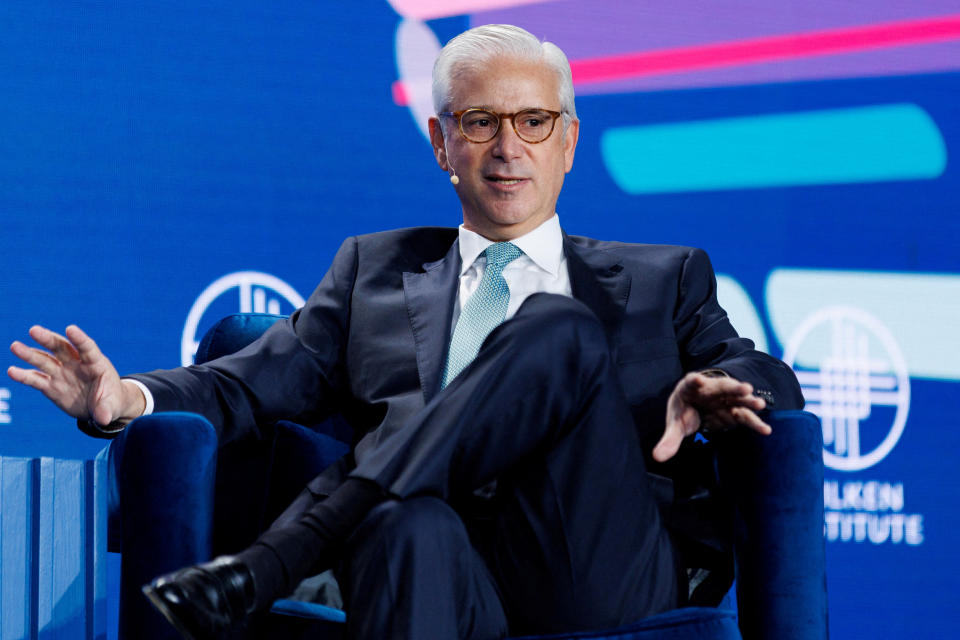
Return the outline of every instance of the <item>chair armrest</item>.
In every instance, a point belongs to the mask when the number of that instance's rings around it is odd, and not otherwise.
[[[821,426],[815,415],[803,411],[772,411],[766,417],[774,432],[766,437],[744,429],[732,434],[719,452],[718,465],[721,485],[729,492],[735,506],[734,543],[739,624],[745,640],[760,638],[818,640],[827,638],[827,616],[825,554],[823,534],[823,467]]]
[[[154,638],[149,631],[167,628],[140,592],[140,587],[159,575],[210,558],[217,440],[213,426],[204,418],[196,414],[172,412],[145,416],[131,422],[120,436],[111,443],[108,453],[109,494],[108,499],[108,545],[110,550],[122,552],[121,565],[120,628],[122,637]]]
[[[109,527],[109,551],[121,552],[128,550],[123,541],[136,542],[139,548],[158,530],[157,518],[179,528],[179,523],[192,520],[195,514],[211,512],[213,502],[213,480],[215,476],[217,438],[213,427],[204,417],[190,413],[172,412],[155,414],[135,419],[108,447],[109,492],[108,497]],[[186,541],[196,548],[209,550],[209,532],[193,530]],[[160,535],[156,541],[166,547],[171,540]],[[181,531],[177,539],[185,537]]]

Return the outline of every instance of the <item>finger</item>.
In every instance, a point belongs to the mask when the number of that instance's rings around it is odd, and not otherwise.
[[[738,422],[733,413],[729,408],[716,408],[709,411],[702,411],[701,416],[704,429],[711,430],[724,430],[738,425]]]
[[[766,401],[762,398],[756,396],[751,393],[746,395],[729,395],[725,394],[708,396],[701,398],[697,404],[703,409],[709,411],[727,411],[736,407],[743,407],[755,411],[760,411],[766,408]]]
[[[91,416],[95,422],[100,425],[110,425],[113,421],[113,414],[107,407],[99,403],[94,409]]]
[[[8,376],[15,381],[26,385],[41,391],[45,391],[49,387],[50,379],[47,375],[39,371],[31,369],[25,369],[11,365],[7,370]]]
[[[763,423],[752,410],[740,407],[716,409],[709,412],[702,413],[703,428],[709,430],[720,431],[724,431],[744,425],[749,426],[759,426],[755,420],[762,424]]]
[[[55,332],[39,325],[34,325],[29,328],[28,333],[34,340],[45,347],[50,348],[55,345],[58,340],[65,340],[64,338]]]
[[[700,374],[690,374],[682,381],[683,385],[682,392],[684,397],[687,401],[695,404],[702,405],[713,402],[724,402],[726,398],[747,396],[752,394],[752,385],[728,378],[721,378],[707,377]]]
[[[678,389],[684,397],[690,399],[700,397],[704,392],[704,390],[710,387],[712,379],[697,373],[689,373],[681,379],[678,385]]]
[[[766,406],[766,402],[761,398],[752,394],[743,396],[724,396],[717,399],[721,406],[731,409],[738,407],[747,408],[756,411],[763,410]]]
[[[753,388],[750,383],[741,381],[731,378],[707,378],[712,381],[721,393],[741,395],[747,395],[752,393]]]
[[[95,341],[76,325],[71,325],[66,328],[66,334],[71,343],[73,344],[84,362],[91,362],[102,357],[102,353]]]
[[[656,461],[663,462],[673,457],[679,449],[684,437],[696,432],[699,427],[700,421],[699,414],[695,408],[688,406],[680,412],[678,416],[668,421],[663,435],[653,450],[652,455]]]
[[[54,375],[61,369],[61,363],[53,356],[45,351],[27,346],[16,340],[11,346],[11,352],[22,360],[49,375]]]
[[[753,411],[760,411],[766,408],[766,401],[760,397],[751,395],[744,399],[740,406],[751,409]]]
[[[747,427],[763,435],[768,435],[772,432],[772,428],[755,413],[752,410],[741,407],[733,409],[731,412],[738,423]]]
[[[668,429],[653,450],[652,455],[654,459],[659,462],[664,462],[670,459],[676,454],[682,441],[682,437],[677,436],[675,432]]]
[[[79,357],[76,350],[64,336],[38,325],[35,325],[29,329],[29,335],[39,344],[55,354],[62,361],[69,359],[76,359]]]
[[[732,397],[747,397],[752,395],[753,391],[753,387],[748,383],[735,380],[728,378],[707,378],[708,383],[703,388],[701,393],[704,395]]]

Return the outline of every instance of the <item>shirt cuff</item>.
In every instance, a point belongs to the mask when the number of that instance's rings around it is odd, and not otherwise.
[[[148,387],[138,380],[131,378],[123,378],[123,379],[131,382],[137,386],[143,394],[145,401],[145,408],[141,415],[142,416],[149,415],[153,413],[155,405],[153,396]]]

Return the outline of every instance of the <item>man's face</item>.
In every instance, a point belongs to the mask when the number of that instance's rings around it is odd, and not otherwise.
[[[535,228],[553,215],[565,173],[571,170],[578,134],[578,121],[571,122],[564,136],[562,120],[558,120],[550,137],[539,143],[528,143],[518,137],[510,119],[502,119],[498,134],[486,143],[470,143],[459,134],[456,119],[444,117],[442,122],[433,117],[430,122],[431,140],[439,166],[446,171],[454,170],[460,183],[455,187],[463,209],[463,222],[466,227],[492,240],[501,241],[516,238]],[[450,112],[479,106],[500,113],[513,113],[529,107],[560,111],[559,82],[554,71],[546,65],[510,58],[496,58],[487,64],[461,75],[453,82]]]

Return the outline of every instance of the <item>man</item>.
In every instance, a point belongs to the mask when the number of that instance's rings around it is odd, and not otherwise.
[[[14,343],[12,351],[36,369],[10,368],[9,376],[42,391],[63,409],[100,430],[113,430],[151,410],[193,410],[210,418],[226,441],[279,417],[310,421],[341,410],[361,436],[351,458],[320,475],[266,534],[240,554],[164,576],[145,588],[150,599],[188,637],[214,637],[287,593],[304,577],[333,566],[343,586],[351,635],[358,638],[495,638],[513,634],[610,627],[673,608],[687,598],[681,559],[659,513],[660,498],[649,483],[645,464],[672,460],[674,476],[698,471],[677,452],[701,426],[719,429],[739,425],[767,434],[771,428],[755,413],[774,403],[779,409],[803,406],[793,372],[737,336],[715,299],[715,282],[708,259],[697,249],[603,242],[564,235],[554,208],[566,174],[572,167],[579,129],[568,62],[559,49],[514,26],[490,25],[462,33],[443,49],[434,68],[435,115],[428,125],[438,166],[449,173],[463,207],[460,229],[408,229],[348,239],[305,307],[243,351],[203,366],[120,378],[92,341],[78,327],[68,327],[65,339],[37,326],[29,334],[51,353]]]

